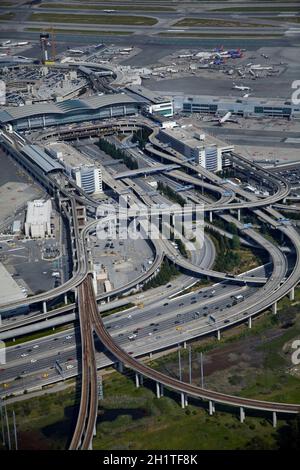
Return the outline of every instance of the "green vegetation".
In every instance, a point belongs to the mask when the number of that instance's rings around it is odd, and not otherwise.
[[[284,211],[284,213],[288,219],[289,218],[295,220],[300,220],[300,212],[292,212],[292,208],[291,207],[291,212],[289,211]]]
[[[213,240],[217,254],[213,268],[218,271],[223,272],[231,272],[234,274],[238,274],[256,267],[261,263],[261,254],[249,248],[241,247],[239,238],[235,233],[232,239],[230,239],[211,228],[206,228],[206,230]]]
[[[102,31],[96,30],[81,30],[63,29],[55,28],[52,30],[56,33],[67,34],[71,34],[90,35],[97,35],[97,34],[102,36],[111,35],[129,35],[133,34],[133,31],[108,31],[100,30]],[[36,28],[32,27],[30,28],[26,28],[25,31],[36,31],[40,32],[41,28]]]
[[[176,267],[168,262],[166,259],[161,265],[160,269],[158,273],[156,276],[149,280],[145,282],[143,287],[143,291],[163,285],[167,283],[173,278],[179,274],[179,273]]]
[[[181,239],[179,238],[177,238],[176,241],[177,246],[179,251],[183,257],[187,258],[188,256],[185,246],[185,245]]]
[[[151,17],[136,16],[124,15],[123,16],[119,15],[81,15],[46,13],[32,13],[29,19],[29,21],[45,22],[50,23],[63,23],[94,24],[117,25],[133,25],[137,26],[142,25],[146,25],[150,26],[156,24],[157,20]]]
[[[112,309],[102,312],[101,311],[101,316],[104,317],[108,316],[112,314],[120,312],[125,311],[135,306],[135,304],[130,302],[126,304],[126,305]]]
[[[107,9],[103,6],[95,5],[77,5],[71,4],[73,5],[54,3],[46,3],[41,6],[44,8],[66,9],[70,9],[75,10],[75,9],[84,10],[102,10]],[[134,10],[139,11],[168,12],[175,11],[175,9],[170,7],[161,7],[138,5],[134,4]],[[125,11],[132,10],[132,5],[114,5],[110,4],[109,9],[117,11]]]
[[[37,450],[52,450],[57,449],[62,450],[66,448],[74,426],[73,420],[77,412],[77,405],[80,399],[80,392],[75,393],[74,386],[62,392],[44,395],[7,405],[9,419],[11,417],[13,408],[15,412],[18,431],[18,445],[20,449]],[[10,427],[12,430],[12,419],[10,419]]]
[[[10,13],[1,14],[0,17],[0,21],[6,21],[14,19],[15,15],[14,14],[10,12]]]
[[[249,28],[258,27],[274,27],[274,25],[266,24],[258,24],[240,21],[231,20],[223,19],[225,20],[220,20],[213,18],[185,18],[172,25],[175,27],[195,27],[199,26],[216,27],[230,27],[234,28],[241,27],[251,27]]]
[[[149,135],[153,132],[150,130],[145,129],[147,128],[143,128],[133,132],[132,142],[134,143],[138,142],[138,146],[142,151],[145,147],[148,141]]]
[[[180,206],[184,206],[185,202],[186,202],[184,198],[181,196],[169,186],[159,181],[158,180],[158,184],[157,188],[160,193],[164,195],[169,199],[175,203],[179,204]]]
[[[299,417],[288,421],[280,419],[278,430],[273,429],[267,414],[258,416],[247,415],[245,422],[240,424],[237,414],[224,412],[217,409],[213,416],[208,416],[205,403],[203,408],[201,402],[190,400],[189,406],[184,410],[180,407],[178,394],[165,391],[165,396],[159,399],[156,398],[151,382],[146,381],[146,387],[134,388],[133,374],[127,371],[126,376],[115,373],[103,377],[104,391],[104,399],[99,402],[99,415],[97,425],[97,434],[93,441],[93,449],[99,450],[172,449],[220,450],[227,449],[291,449],[299,446]],[[7,405],[9,418],[15,409],[19,443],[19,449],[45,450],[66,449],[74,427],[74,420],[78,410],[79,392],[75,393],[74,386],[67,390]]]
[[[252,39],[259,39],[263,38],[270,39],[281,37],[283,33],[265,33],[260,34],[256,33],[251,34],[247,32],[248,33],[236,33],[232,31],[223,33],[193,33],[191,32],[179,33],[175,32],[161,32],[157,34],[160,36],[172,37],[201,38],[226,38],[231,37],[229,38]]]
[[[97,144],[100,149],[104,152],[109,155],[114,159],[119,159],[131,170],[137,169],[138,165],[135,159],[129,156],[122,150],[118,148],[113,144],[104,139],[100,138],[98,144]]]
[[[295,17],[290,16],[285,17],[282,16],[278,17],[274,17],[264,18],[273,21],[287,22],[292,23],[300,23],[300,17]]]
[[[55,330],[51,329],[48,329],[40,331],[39,332],[24,336],[21,336],[15,339],[15,341],[10,340],[5,342],[6,347],[13,346],[42,338],[48,336],[52,335],[55,333],[66,330],[73,326],[73,324],[68,324],[66,325],[55,327]]]
[[[214,265],[214,269],[218,271],[223,272],[232,271],[235,267],[240,265],[241,261],[241,258],[239,253],[235,251],[240,247],[239,239],[237,236],[237,241],[230,239],[216,231],[211,228],[207,228],[206,230],[213,239],[216,248],[217,254],[216,260]]]
[[[227,221],[218,217],[215,217],[213,222],[214,226],[218,227],[223,230],[235,235],[238,234],[238,229],[234,223],[230,222]]]

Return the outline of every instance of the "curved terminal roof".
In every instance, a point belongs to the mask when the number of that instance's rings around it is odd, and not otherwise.
[[[138,103],[139,101],[123,93],[117,93],[119,94],[100,95],[102,96],[97,95],[82,99],[74,99],[56,103],[40,103],[15,107],[3,107],[0,113],[0,122],[5,123],[25,118],[30,118],[36,116],[51,114],[61,114],[59,115],[81,111],[95,110],[103,107],[134,103]]]

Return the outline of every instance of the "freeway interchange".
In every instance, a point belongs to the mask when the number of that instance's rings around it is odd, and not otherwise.
[[[271,403],[220,394],[184,383],[152,370],[137,358],[181,344],[201,336],[214,333],[220,338],[221,330],[247,320],[251,327],[252,317],[271,307],[276,314],[278,300],[290,293],[291,299],[300,277],[299,263],[300,247],[299,234],[292,224],[284,224],[280,213],[271,206],[288,197],[290,186],[286,181],[242,157],[233,153],[229,155],[234,164],[266,180],[273,189],[271,196],[260,198],[238,187],[233,187],[230,183],[200,167],[195,166],[179,158],[175,151],[165,150],[156,138],[157,128],[153,127],[145,153],[164,163],[179,165],[180,169],[171,169],[167,175],[172,179],[210,190],[220,197],[216,202],[203,197],[201,211],[209,214],[210,218],[221,215],[236,226],[240,234],[267,252],[271,262],[251,272],[236,276],[212,270],[213,256],[205,256],[205,250],[210,250],[209,236],[204,242],[201,256],[194,255],[186,259],[176,251],[168,239],[150,240],[155,257],[153,265],[144,273],[129,284],[105,294],[95,297],[91,279],[92,263],[88,247],[89,233],[99,224],[105,226],[110,220],[109,213],[80,227],[77,216],[79,207],[96,209],[97,203],[80,192],[60,187],[56,181],[50,180],[61,208],[68,217],[74,256],[73,276],[60,287],[26,300],[35,309],[36,313],[15,321],[5,321],[0,327],[0,339],[12,338],[29,331],[33,324],[38,329],[65,315],[67,323],[77,318],[77,305],[80,322],[80,332],[76,325],[68,334],[54,334],[36,342],[8,347],[7,352],[7,364],[1,372],[1,382],[5,384],[1,392],[2,396],[20,393],[76,375],[78,371],[78,364],[82,363],[82,390],[80,410],[71,448],[90,448],[94,429],[97,398],[96,368],[103,368],[115,362],[121,369],[125,365],[136,371],[136,382],[139,387],[141,375],[156,380],[158,397],[163,385],[180,392],[183,407],[188,396],[209,400],[210,412],[214,403],[218,402],[241,407],[291,413],[299,412],[299,405]],[[132,294],[132,290],[156,274],[162,262],[166,257],[184,273],[179,277],[185,282],[176,284],[176,278],[170,285],[170,290],[154,290],[152,296],[146,294]],[[250,209],[256,217],[274,229],[280,231],[292,250],[293,264],[291,269],[286,256],[280,248],[252,227],[245,228],[239,217],[242,209]],[[142,119],[105,122],[90,128],[91,135],[96,132],[104,134],[117,130],[128,132],[141,127],[151,128],[151,123]],[[113,314],[102,321],[100,313],[115,305],[126,304],[121,300],[124,293],[129,293],[128,302],[134,297],[136,305],[122,312]],[[77,301],[47,312],[47,302],[75,290]],[[193,278],[205,276],[218,282],[214,285],[185,293],[184,288],[193,284]],[[132,201],[147,206],[148,201],[136,190],[131,193]],[[107,185],[117,193],[125,187],[124,182],[107,180]],[[9,303],[1,308],[9,310],[23,304],[24,302]],[[233,302],[233,296],[242,293],[243,301],[237,304]],[[146,296],[144,307],[138,307],[138,296]],[[56,363],[68,365],[58,375]],[[94,349],[93,331],[100,340]],[[18,151],[19,142],[13,142],[14,151]],[[38,312],[41,302],[45,308],[43,313]],[[113,355],[108,357],[103,346]],[[262,291],[264,295],[257,295],[257,288]],[[61,137],[69,132],[60,130]],[[134,215],[129,206],[129,218]],[[74,137],[77,131],[74,127],[72,133]],[[89,130],[87,125],[83,138]],[[231,195],[224,196],[224,190]],[[187,199],[193,196],[187,192]],[[83,352],[80,357],[80,344]]]

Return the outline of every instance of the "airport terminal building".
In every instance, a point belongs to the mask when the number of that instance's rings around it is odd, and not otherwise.
[[[224,114],[228,112],[244,117],[277,117],[293,119],[300,119],[300,105],[293,104],[290,100],[288,101],[272,99],[266,99],[251,97],[251,96],[243,98],[225,97],[219,97],[207,95],[196,95],[192,96],[176,96],[174,99],[174,106],[176,110],[186,113],[217,114],[216,113]]]
[[[15,131],[43,128],[51,126],[55,126],[106,119],[113,117],[132,115],[137,114],[143,105],[143,102],[123,93],[118,94],[100,95],[89,97],[82,99],[73,99],[55,103],[35,104],[13,107],[3,107],[0,113],[0,124],[5,125],[10,124]]]

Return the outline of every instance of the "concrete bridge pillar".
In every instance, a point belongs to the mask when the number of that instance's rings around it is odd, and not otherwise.
[[[181,407],[184,409],[186,405],[186,400],[185,395],[182,391],[181,394]]]
[[[211,210],[209,213],[209,222],[212,223],[213,221],[213,214]]]
[[[143,384],[143,376],[141,375],[139,377],[141,387]]]
[[[46,301],[43,301],[43,313],[47,313],[47,305]]]
[[[217,330],[217,338],[219,342],[221,338],[221,334],[220,330]]]
[[[140,385],[139,380],[139,375],[137,372],[135,375],[136,388],[139,388]]]
[[[161,394],[160,396],[161,389],[160,391],[160,383],[158,382],[156,382],[156,392],[157,398],[160,398]]]
[[[213,415],[213,414],[215,410],[214,404],[210,399],[209,402],[209,415]]]
[[[149,358],[152,358],[152,352],[149,353]]]
[[[96,423],[94,425],[93,434],[94,438],[96,435]]]
[[[186,349],[187,348],[187,344],[185,340],[183,343],[183,348]]]
[[[277,302],[275,302],[272,306],[272,312],[273,314],[277,314]]]
[[[240,422],[243,423],[245,419],[245,415],[244,408],[242,407],[240,407]]]
[[[164,396],[164,388],[163,384],[160,384],[160,392],[161,396]]]
[[[276,428],[277,426],[277,414],[274,410],[273,415],[273,428]]]
[[[68,303],[68,298],[67,294],[64,294],[64,302],[66,306]]]
[[[289,293],[289,297],[290,301],[294,301],[295,299],[295,288],[293,287]]]
[[[124,367],[122,362],[118,362],[118,371],[121,373],[123,373]]]
[[[248,320],[248,325],[250,330],[252,327],[252,317],[250,316]]]
[[[238,209],[237,212],[237,216],[239,222],[241,219],[241,209]]]

